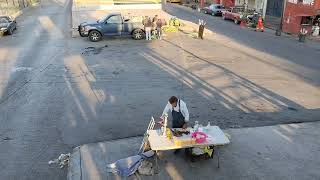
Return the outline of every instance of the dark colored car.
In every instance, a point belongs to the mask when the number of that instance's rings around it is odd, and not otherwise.
[[[136,40],[143,39],[145,36],[144,27],[142,23],[142,20],[129,19],[125,19],[120,13],[111,13],[113,14],[108,14],[106,17],[94,22],[87,22],[81,23],[78,27],[78,29],[80,36],[85,37],[89,37],[90,41],[96,42],[101,40],[103,36],[132,36],[134,40],[135,38]]]
[[[222,11],[226,10],[225,9],[223,5],[217,4],[212,4],[208,7],[205,7],[203,10],[203,11],[205,14],[209,14],[215,16],[219,15],[220,16],[222,15]]]
[[[2,32],[10,35],[14,33],[12,32],[17,29],[16,22],[16,21],[8,16],[0,16],[0,31]]]

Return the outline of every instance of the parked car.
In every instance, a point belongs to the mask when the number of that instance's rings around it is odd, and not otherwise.
[[[14,30],[18,29],[17,28],[16,21],[10,17],[8,16],[0,16],[0,31],[3,33],[9,34],[9,35],[13,34]]]
[[[222,12],[222,18],[225,20],[233,20],[235,24],[239,24],[241,21],[242,16],[242,12],[244,12],[244,7],[239,7],[235,6],[237,7],[231,7],[231,8],[226,10]]]
[[[167,2],[174,3],[179,3],[180,5],[181,1],[182,0],[167,0]]]
[[[101,40],[103,36],[132,36],[133,39],[139,40],[144,38],[145,36],[144,27],[142,23],[142,17],[140,18],[125,18],[119,13],[111,13],[113,14],[108,14],[106,17],[94,22],[86,22],[82,23],[78,26],[78,30],[81,37],[89,37],[89,41],[96,42]]]
[[[226,20],[229,19],[229,20],[233,20],[235,24],[240,24],[241,20],[243,20],[247,22],[245,23],[250,23],[252,19],[257,12],[253,9],[246,8],[245,10],[244,6],[234,6],[236,7],[231,7],[231,8],[222,12],[222,18]]]
[[[222,11],[226,10],[225,9],[223,5],[217,4],[211,4],[210,6],[203,8],[203,12],[206,14],[209,14],[215,16],[219,15],[220,16],[222,15]]]

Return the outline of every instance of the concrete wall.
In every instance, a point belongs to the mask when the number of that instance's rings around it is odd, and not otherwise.
[[[236,6],[241,6],[245,4],[249,5],[248,6],[248,8],[255,8],[255,0],[236,0],[235,3]]]
[[[135,9],[139,10],[148,9],[162,9],[162,5],[161,0],[143,0],[145,1],[137,0],[129,0],[125,1],[121,0],[94,0],[90,1],[86,0],[73,0],[73,5],[72,10],[75,11],[84,11],[105,10],[113,10],[130,9],[134,10]]]
[[[222,4],[226,7],[231,7],[235,6],[235,0],[221,0],[221,4]]]
[[[8,15],[12,16],[21,10],[32,5],[32,4],[36,2],[36,0],[0,0],[0,15]]]
[[[255,0],[255,7],[256,11],[260,12],[260,14],[261,12],[264,19],[265,17],[267,5],[267,0]]]

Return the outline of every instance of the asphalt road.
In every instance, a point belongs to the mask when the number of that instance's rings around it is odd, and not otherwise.
[[[43,72],[50,68],[51,65],[59,63],[64,55],[67,45],[65,40],[71,36],[68,27],[70,27],[70,8],[69,1],[42,1],[41,6],[29,10],[22,16],[17,19],[18,25],[18,30],[11,36],[5,36],[0,39],[0,61],[1,77],[0,92],[1,96],[0,101],[0,166],[1,172],[0,179],[6,180],[17,179],[65,179],[66,175],[66,169],[61,170],[55,166],[49,166],[48,161],[57,157],[62,153],[66,153],[72,151],[72,146],[64,143],[61,130],[58,128],[59,118],[64,112],[63,106],[64,102],[60,94],[60,86],[56,85],[41,77]]]
[[[183,97],[189,106],[192,121],[197,120],[204,123],[210,121],[224,128],[250,126],[258,126],[299,121],[314,121],[319,120],[319,72],[320,65],[317,61],[320,54],[319,47],[313,47],[314,43],[300,44],[293,39],[286,37],[275,38],[271,33],[258,33],[242,29],[230,22],[226,22],[216,17],[207,16],[174,6],[167,5],[168,12],[184,19],[197,22],[200,16],[208,21],[208,27],[214,31],[229,38],[204,41],[191,39],[187,36],[154,42],[136,41],[129,39],[110,39],[97,43],[91,43],[86,38],[70,38],[70,4],[69,0],[51,1],[42,1],[41,6],[32,9],[18,19],[18,31],[12,36],[5,36],[0,39],[0,166],[1,179],[66,179],[66,169],[61,170],[55,166],[48,166],[48,161],[70,151],[75,147],[82,144],[141,135],[145,128],[150,116],[159,116],[169,96],[176,95]],[[96,47],[93,50],[87,47]],[[259,57],[261,53],[266,56]]]
[[[315,62],[318,58],[319,60],[320,46],[319,42],[310,42],[306,44],[301,43],[297,43],[297,39],[289,36],[284,35],[280,37],[274,35],[274,31],[269,30],[267,29],[265,33],[256,32],[252,29],[240,28],[240,26],[234,24],[233,21],[225,21],[220,17],[213,17],[213,16],[201,13],[186,7],[174,4],[167,4],[166,8],[165,8],[168,13],[181,19],[197,23],[200,18],[206,22],[206,28],[218,34],[226,36],[230,38],[230,40],[234,41],[240,44],[271,55],[282,58],[295,64],[312,69],[316,71],[320,68],[320,64]],[[299,76],[301,76],[312,83],[316,85],[320,85],[320,79],[316,76],[312,74],[306,74],[303,72],[299,72]]]

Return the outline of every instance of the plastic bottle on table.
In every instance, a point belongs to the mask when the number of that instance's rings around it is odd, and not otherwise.
[[[198,121],[195,121],[195,124],[193,128],[195,132],[198,131],[199,125]]]

